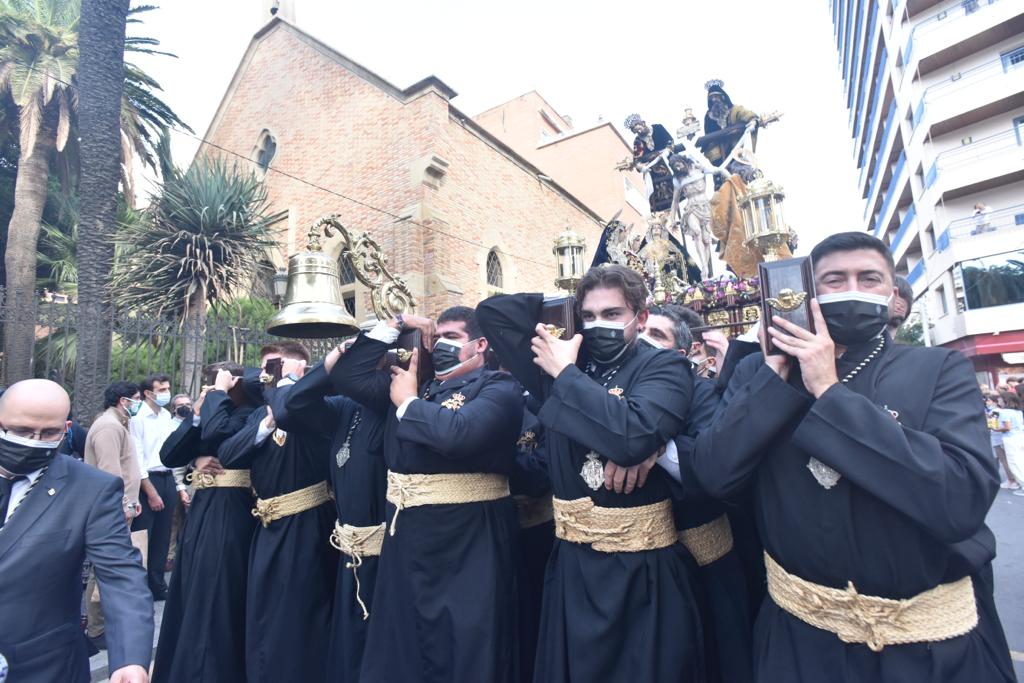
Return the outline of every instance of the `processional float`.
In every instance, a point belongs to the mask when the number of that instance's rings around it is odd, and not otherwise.
[[[687,108],[674,140],[660,124],[648,125],[638,113],[626,118],[625,126],[635,134],[632,156],[615,165],[617,170],[643,173],[651,209],[644,232],[636,233],[616,216],[606,224],[599,249],[606,261],[631,268],[646,276],[655,304],[680,303],[700,313],[706,322],[702,330],[721,329],[731,337],[747,331],[762,315],[762,306],[767,302],[775,314],[791,315],[780,302],[792,302],[802,292],[807,300],[806,266],[774,267],[768,264],[790,259],[797,235],[785,220],[783,188],[767,178],[758,166],[754,154],[758,129],[782,117],[778,112],[760,115],[732,103],[719,80],[706,83],[709,104],[702,135],[700,120]],[[564,253],[574,241],[570,230],[556,239],[555,250],[560,275],[555,285],[569,292],[582,275],[582,265],[575,274],[566,275],[561,270],[577,263]],[[729,270],[714,277],[711,247],[717,241],[716,256]],[[773,272],[768,297],[763,297],[765,273]],[[714,182],[714,194],[709,193],[708,179]]]

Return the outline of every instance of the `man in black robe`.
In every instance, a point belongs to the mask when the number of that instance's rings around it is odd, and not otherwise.
[[[473,309],[459,306],[443,311],[436,324],[436,343],[432,344],[432,361],[437,378],[419,387],[417,349],[408,368],[376,369],[405,324],[419,327],[427,340],[435,338],[433,322],[409,315],[379,325],[361,336],[338,362],[334,370],[340,392],[386,417],[384,451],[388,467],[388,524],[378,574],[360,680],[364,683],[478,682],[510,683],[517,680],[516,510],[508,490],[508,476],[516,458],[523,400],[520,388],[509,374],[484,368],[484,357],[489,342],[482,336]]]
[[[249,466],[252,487],[257,499],[253,513],[259,520],[250,550],[246,607],[246,680],[250,683],[277,683],[281,681],[325,681],[332,608],[338,556],[328,543],[335,517],[330,498],[326,452],[330,449],[330,439],[309,425],[337,421],[340,412],[330,399],[298,416],[287,409],[287,396],[303,373],[310,356],[301,343],[281,342],[261,349],[261,366],[268,371],[272,362],[280,361],[281,379],[266,391],[268,404],[253,411],[244,427],[218,448],[218,459],[225,468]]]
[[[536,415],[541,405],[527,394],[523,415],[523,422],[517,445],[516,465],[510,478],[510,490],[514,498],[519,516],[519,552],[517,556],[519,588],[519,656],[521,680],[532,681],[539,632],[545,570],[555,538],[551,488],[545,450],[544,429]]]
[[[673,147],[673,138],[661,124],[648,125],[640,115],[633,113],[625,119],[624,126],[634,134],[632,167],[642,171],[648,183],[649,203],[651,212],[667,210],[671,206],[673,193],[672,173],[666,159],[657,159],[667,150]]]
[[[330,634],[326,681],[358,681],[369,622],[385,525],[386,468],[382,451],[384,422],[378,414],[347,398],[332,395],[337,393],[331,378],[343,351],[338,347],[328,354],[323,364],[306,373],[289,392],[284,404],[290,415],[315,414],[327,396],[338,409],[333,419],[309,424],[306,429],[318,431],[331,439],[330,449],[321,453],[329,468],[337,519],[329,542],[341,555],[338,566]]]
[[[256,371],[250,371],[246,379],[240,382],[241,365],[219,362],[206,368],[206,376],[215,378],[212,388],[197,401],[198,416],[183,421],[161,446],[161,460],[166,467],[194,466],[191,480],[196,490],[183,529],[162,621],[154,666],[153,683],[188,681],[198,683],[245,683],[245,619],[246,583],[250,545],[256,523],[251,511],[254,506],[248,469],[224,469],[213,456],[221,443],[242,429],[262,398]]]
[[[932,681],[945,683],[1014,681],[1008,649],[993,603],[990,560],[994,557],[994,539],[983,523],[998,486],[976,381],[969,361],[953,350],[894,345],[884,331],[894,290],[892,254],[879,239],[859,232],[830,235],[812,251],[817,299],[811,302],[816,334],[777,318],[769,332],[781,355],[750,354],[736,367],[713,427],[699,434],[689,473],[711,494],[725,498],[750,481],[755,482],[757,516],[765,551],[769,595],[761,609],[755,631],[755,676],[760,681]]]
[[[560,341],[539,324],[543,300],[539,293],[492,297],[478,305],[481,324],[505,365],[543,402],[538,417],[545,430],[545,444],[553,492],[557,538],[547,568],[535,677],[538,683],[598,681],[704,681],[700,619],[695,594],[696,564],[676,536],[668,476],[660,467],[651,471],[644,486],[627,495],[605,488],[604,466],[608,459],[627,467],[654,467],[653,453],[684,428],[694,382],[684,357],[637,342],[637,330],[646,320],[647,288],[639,274],[616,265],[591,269],[578,285],[576,297],[584,325],[583,335]],[[586,354],[585,371],[576,366],[582,341]]]
[[[701,603],[707,679],[711,683],[745,683],[752,680],[751,620],[744,569],[734,543],[730,513],[735,509],[735,505],[712,498],[691,481],[681,482],[679,461],[690,458],[697,435],[712,423],[719,400],[714,380],[695,376],[693,393],[685,429],[669,443],[657,462],[671,475],[675,518],[681,541],[693,555],[699,567],[698,575],[703,599]],[[663,348],[685,356],[694,342],[680,305],[651,306],[643,332],[645,336]],[[605,468],[606,486],[618,485],[624,478],[612,461]]]

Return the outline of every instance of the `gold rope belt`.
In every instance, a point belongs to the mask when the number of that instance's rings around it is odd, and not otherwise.
[[[393,536],[399,511],[405,508],[427,505],[458,504],[498,500],[510,496],[507,476],[491,473],[401,474],[388,471],[386,499],[396,507],[389,533]]]
[[[773,601],[790,614],[810,625],[834,633],[845,643],[865,643],[873,651],[878,652],[888,645],[941,641],[966,634],[977,625],[978,617],[972,582],[969,576],[954,582],[940,585],[908,599],[889,599],[857,593],[851,580],[845,589],[830,588],[813,583],[788,573],[765,552],[768,590]]]
[[[520,528],[525,529],[535,527],[550,521],[554,518],[552,499],[550,495],[535,497],[519,495],[513,497],[517,510]]]
[[[599,552],[635,552],[665,548],[677,543],[677,533],[675,529],[671,501],[665,500],[645,506],[624,508],[597,507],[588,496],[570,501],[553,498],[553,504],[556,538],[575,543],[588,544]]]
[[[259,518],[265,528],[273,521],[312,509],[330,500],[332,496],[326,480],[293,492],[266,499],[256,499],[256,507],[252,511],[252,515]]]
[[[356,527],[348,524],[343,525],[336,520],[329,542],[337,550],[351,557],[351,561],[346,562],[346,568],[352,569],[356,585],[356,599],[362,610],[364,620],[369,619],[369,612],[361,596],[361,586],[358,574],[358,568],[362,565],[364,557],[380,556],[385,534],[386,523],[382,523],[376,526],[366,527]]]
[[[187,478],[194,488],[199,489],[223,487],[251,488],[250,470],[225,470],[224,472],[217,474],[195,471],[189,474]]]
[[[678,534],[679,540],[691,553],[699,566],[705,566],[714,562],[726,555],[733,547],[733,538],[728,517],[725,513],[721,516],[705,524],[692,528],[680,530]]]

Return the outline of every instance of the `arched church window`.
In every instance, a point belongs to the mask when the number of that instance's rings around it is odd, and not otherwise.
[[[503,282],[504,280],[502,266],[496,251],[492,249],[488,254],[486,264],[486,280],[488,286],[500,289],[504,287]]]

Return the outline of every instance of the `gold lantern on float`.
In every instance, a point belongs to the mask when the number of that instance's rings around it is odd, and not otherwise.
[[[747,186],[747,192],[736,201],[742,213],[746,235],[745,244],[757,248],[762,254],[765,262],[772,262],[783,258],[779,251],[786,246],[791,236],[791,232],[785,221],[783,207],[785,195],[782,188],[766,178],[759,176]]]
[[[570,293],[575,292],[576,287],[584,273],[584,257],[586,246],[584,238],[567,226],[564,231],[557,235],[554,241],[553,253],[556,260],[556,273],[555,286]]]
[[[376,242],[365,232],[356,240],[334,215],[319,219],[309,230],[306,250],[289,257],[286,289],[280,310],[269,322],[267,332],[273,335],[300,339],[344,337],[359,332],[359,326],[344,304],[341,292],[339,263],[321,251],[320,237],[332,237],[337,231],[343,242],[341,256],[351,267],[357,278],[371,290],[371,304],[378,318],[385,319],[414,309],[415,301],[406,283],[387,269],[387,259]]]

